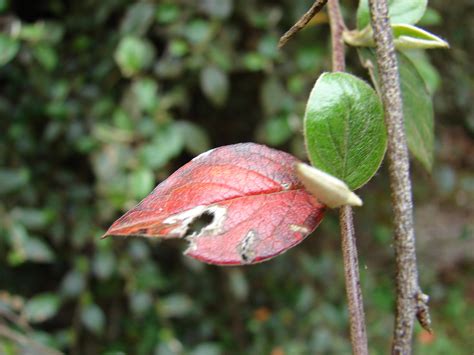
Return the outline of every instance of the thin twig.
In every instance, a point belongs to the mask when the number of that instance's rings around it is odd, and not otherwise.
[[[343,18],[340,10],[339,1],[337,0],[329,0],[328,7],[328,11],[330,23],[331,31],[332,57],[332,67],[333,71],[345,71],[345,55],[343,35],[343,31],[345,30],[345,26]]]
[[[394,247],[395,245],[397,296],[396,315],[392,354],[411,354],[412,337],[415,315],[424,318],[425,327],[430,328],[427,302],[427,296],[422,293],[418,283],[418,272],[416,263],[415,240],[413,221],[413,213],[412,192],[409,171],[409,163],[408,152],[404,128],[403,110],[398,67],[391,29],[388,16],[387,0],[369,0],[372,24],[376,48],[378,68],[380,77],[382,100],[384,105],[386,126],[388,135],[388,152],[390,179],[392,194],[392,203],[394,211],[395,236]]]
[[[364,311],[360,280],[357,250],[352,213],[352,208],[349,206],[342,206],[339,211],[345,279],[346,291],[348,302],[350,325],[350,333],[353,353],[356,355],[368,355],[368,349]],[[338,0],[329,0],[328,4],[328,8],[331,30],[332,54],[332,61],[333,71],[345,71],[345,57],[344,44],[342,36],[345,27]]]
[[[13,330],[2,324],[0,324],[0,337],[6,338],[14,342],[22,347],[26,347],[31,350],[35,349],[34,350],[36,354],[49,355],[61,355],[62,353],[54,349],[45,346],[27,337],[20,333]]]
[[[288,41],[288,40],[307,25],[311,20],[324,6],[328,0],[316,0],[309,10],[281,37],[278,44],[278,48],[282,48]]]

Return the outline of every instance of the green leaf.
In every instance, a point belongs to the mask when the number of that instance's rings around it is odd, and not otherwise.
[[[398,59],[400,75],[406,136],[408,147],[410,151],[416,159],[420,161],[427,170],[431,171],[433,162],[434,146],[434,119],[432,99],[428,91],[423,78],[409,58],[402,53],[398,53]],[[359,54],[365,66],[368,64],[370,74],[375,85],[379,86],[378,71],[374,51],[367,49],[359,49]]]
[[[81,309],[81,320],[86,329],[97,335],[99,335],[103,332],[105,324],[105,316],[101,308],[95,304],[90,304]]]
[[[191,122],[187,121],[177,121],[174,126],[180,131],[183,138],[185,147],[188,152],[194,155],[198,155],[210,149],[211,149],[211,144],[207,133],[204,129],[197,125]]]
[[[141,2],[134,4],[129,7],[120,27],[120,32],[123,34],[133,34],[139,36],[145,34],[148,30],[153,21],[155,9],[153,4],[146,2]]]
[[[54,254],[51,248],[43,241],[37,238],[29,238],[24,246],[24,251],[26,260],[27,260],[39,263],[46,263],[54,261]]]
[[[411,50],[403,52],[410,60],[416,68],[419,73],[423,78],[429,92],[432,96],[438,88],[441,82],[440,74],[436,68],[432,65],[426,51],[422,50]]]
[[[0,195],[10,193],[15,191],[25,186],[29,182],[30,178],[30,174],[28,170],[24,168],[16,170],[7,168],[3,169],[0,168]]]
[[[272,146],[277,146],[282,144],[286,142],[293,134],[293,130],[289,123],[289,117],[286,115],[281,115],[266,121],[263,128],[263,138],[266,143]]]
[[[10,61],[15,57],[18,52],[20,48],[20,44],[18,40],[12,38],[2,33],[0,33],[0,66],[7,64]]]
[[[154,59],[155,52],[154,48],[150,42],[139,37],[133,36],[126,36],[121,39],[115,52],[114,57],[124,76],[130,77],[149,67]]]
[[[142,110],[149,112],[153,112],[158,103],[158,99],[157,95],[158,87],[157,82],[153,80],[148,78],[143,78],[145,79],[140,79],[133,82],[131,90],[134,95],[136,99],[137,103]]]
[[[222,106],[225,102],[227,98],[228,94],[229,86],[228,78],[225,72],[214,66],[208,66],[201,70],[200,77],[200,82],[201,88],[203,92],[209,100],[217,106]]]
[[[306,109],[304,123],[305,139],[309,156],[314,166],[344,181],[352,190],[364,185],[373,176],[380,166],[386,150],[386,132],[383,117],[383,109],[380,100],[375,92],[368,84],[354,76],[346,73],[325,73],[320,76],[311,92]]]
[[[181,130],[174,125],[169,125],[160,129],[149,144],[143,146],[140,151],[141,159],[142,163],[147,167],[153,169],[161,168],[163,166],[180,153],[184,146],[184,139]]]
[[[143,199],[146,195],[150,193],[154,185],[154,176],[151,170],[143,168],[133,172],[130,177],[130,187],[133,197],[137,199]]]
[[[439,37],[413,25],[399,24],[392,24],[391,26],[393,34],[395,47],[400,50],[415,49],[442,48],[448,48],[449,44]],[[375,45],[372,28],[369,26],[361,30],[345,31],[343,34],[344,41],[351,46],[362,47],[374,47]]]
[[[231,13],[233,8],[233,0],[201,0],[199,3],[203,11],[211,17],[215,17],[220,19],[224,19],[228,17]]]
[[[417,27],[412,25],[400,24],[392,24],[392,29],[394,37],[394,43],[396,48],[401,50],[408,49],[416,49],[439,48],[448,48],[449,44],[445,41],[439,37],[429,32]]]
[[[428,0],[388,0],[390,23],[411,24],[415,24],[421,19],[426,9]],[[357,12],[357,28],[362,29],[370,24],[370,15],[368,3],[368,0],[360,0]]]
[[[54,294],[50,293],[46,293],[35,296],[26,303],[25,310],[25,316],[30,322],[37,323],[45,321],[55,316],[60,306],[60,300],[58,296]]]
[[[57,54],[55,50],[52,46],[45,44],[39,44],[34,47],[32,52],[37,61],[47,70],[49,71],[53,70],[56,66],[58,62]]]

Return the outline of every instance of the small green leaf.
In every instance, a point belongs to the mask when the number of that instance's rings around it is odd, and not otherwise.
[[[51,71],[57,66],[58,60],[57,54],[55,50],[52,46],[45,44],[37,44],[33,49],[32,53],[36,59],[46,70]]]
[[[45,321],[55,316],[60,306],[60,300],[58,296],[51,293],[46,293],[35,296],[26,303],[25,310],[25,315],[27,319],[31,322],[37,323]]]
[[[413,25],[399,24],[391,24],[393,34],[395,47],[400,50],[415,49],[442,48],[448,48],[449,44],[439,37]],[[368,26],[361,30],[343,31],[343,38],[346,43],[352,46],[361,47],[374,47],[375,43],[373,37],[373,32],[372,27]]]
[[[158,85],[154,80],[147,78],[143,78],[133,82],[131,89],[133,93],[139,107],[143,110],[147,112],[153,112],[158,103],[157,93],[158,89]]]
[[[39,263],[46,263],[54,261],[54,254],[52,250],[46,243],[41,240],[37,238],[29,238],[24,246],[24,251],[26,260],[33,261]]]
[[[154,176],[151,170],[143,168],[133,172],[130,177],[130,187],[133,197],[137,199],[141,199],[145,197],[152,189],[154,185]]]
[[[202,10],[207,14],[212,17],[223,19],[227,18],[231,14],[233,7],[233,0],[201,0],[199,3]]]
[[[181,130],[174,125],[167,125],[169,126],[162,127],[153,138],[151,142],[141,147],[140,152],[141,161],[143,165],[151,169],[156,169],[162,167],[181,152],[184,146],[184,139]]]
[[[444,40],[429,32],[417,27],[412,25],[400,24],[392,24],[392,29],[394,37],[394,43],[396,48],[401,50],[408,49],[416,49],[439,48],[448,48],[449,44]]]
[[[24,168],[18,170],[5,168],[5,169],[0,168],[0,195],[9,193],[14,192],[23,187],[29,182],[30,178],[30,174],[28,170]]]
[[[310,95],[306,109],[304,122],[305,138],[309,156],[314,166],[342,180],[353,190],[365,184],[377,171],[382,161],[386,148],[386,131],[384,126],[382,105],[376,93],[368,84],[354,76],[346,73],[324,73],[318,79]]]
[[[174,126],[180,131],[183,138],[185,147],[188,152],[194,155],[198,155],[210,149],[211,149],[211,144],[207,133],[204,129],[197,125],[191,122],[187,121],[177,121]]]
[[[154,15],[155,9],[153,4],[146,2],[139,2],[134,4],[129,7],[123,20],[120,27],[120,32],[123,34],[132,34],[140,36],[146,33],[152,23],[154,19]]]
[[[95,304],[91,304],[84,307],[81,311],[81,319],[82,323],[88,330],[97,335],[99,335],[103,332],[105,324],[105,316],[103,312],[100,307]]]
[[[228,78],[225,72],[214,66],[207,66],[201,71],[200,80],[201,89],[208,99],[217,106],[222,106],[225,102],[227,98],[228,94],[229,86]]]
[[[263,129],[263,138],[264,142],[272,146],[277,146],[282,144],[286,142],[292,135],[293,131],[289,123],[289,117],[286,115],[280,115],[269,120],[265,122]]]
[[[420,20],[425,12],[428,0],[388,0],[389,10],[390,23],[415,24]],[[357,12],[357,28],[362,29],[370,24],[370,15],[368,3],[368,0],[360,0]]]
[[[130,77],[149,67],[153,61],[155,52],[154,48],[150,42],[139,37],[133,36],[126,36],[121,39],[114,55],[116,61],[124,75]]]
[[[20,44],[18,40],[12,38],[2,33],[0,33],[0,66],[7,64],[10,61],[15,57],[18,52],[20,48]]]
[[[428,171],[431,171],[433,162],[434,144],[434,119],[432,99],[429,93],[422,77],[412,62],[403,53],[398,53],[398,58],[403,104],[403,109],[407,142],[409,149],[415,158],[419,160]],[[375,85],[379,86],[378,71],[374,51],[367,49],[359,49],[359,54],[364,65],[368,66],[371,75]]]

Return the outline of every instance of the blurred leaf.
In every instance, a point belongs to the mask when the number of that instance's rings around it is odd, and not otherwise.
[[[26,228],[39,229],[46,227],[54,218],[54,211],[47,209],[42,209],[24,208],[16,207],[11,213],[12,218],[19,223],[23,224]]]
[[[157,306],[158,312],[161,316],[169,318],[172,317],[182,317],[190,313],[193,307],[193,303],[190,297],[184,294],[174,294],[160,299]]]
[[[380,100],[375,92],[368,84],[354,76],[344,73],[325,73],[320,76],[311,92],[307,105],[305,115],[305,140],[310,159],[314,166],[344,181],[351,189],[355,189],[365,184],[377,171],[385,154],[386,146],[386,132],[383,117],[383,109]]]
[[[45,69],[50,71],[54,69],[58,62],[58,58],[56,52],[53,47],[45,44],[39,44],[33,47],[33,55],[38,61]]]
[[[154,186],[155,185],[154,176],[151,170],[142,168],[133,172],[130,177],[130,187],[133,197],[140,200],[150,193]]]
[[[419,20],[418,24],[421,26],[434,26],[441,25],[443,21],[442,18],[441,14],[436,10],[432,8],[427,8],[422,18]]]
[[[149,293],[143,292],[133,292],[130,296],[130,306],[132,310],[135,314],[142,314],[151,308],[152,304],[153,304],[153,300]]]
[[[217,106],[222,106],[226,102],[228,94],[229,88],[229,84],[227,74],[218,68],[214,66],[208,66],[201,70],[200,77],[200,82],[201,88],[203,92],[210,101]]]
[[[284,143],[292,136],[293,132],[289,124],[288,120],[288,116],[282,115],[271,119],[266,122],[264,126],[264,137],[266,143],[272,146],[276,146],[280,145]]]
[[[98,305],[94,304],[90,304],[85,306],[81,309],[81,320],[86,329],[97,335],[101,335],[103,333],[105,325],[105,316],[102,310]]]
[[[61,288],[61,292],[67,297],[76,297],[80,295],[85,288],[86,282],[84,275],[79,271],[73,269],[66,274],[62,281]]]
[[[271,116],[276,114],[284,107],[285,101],[287,95],[283,86],[278,79],[274,77],[271,77],[265,81],[261,87],[261,97],[262,105],[266,114]]]
[[[193,350],[188,353],[191,355],[218,355],[222,354],[221,347],[216,343],[203,343],[198,345],[193,349]]]
[[[116,259],[114,255],[111,251],[100,251],[95,254],[93,261],[92,269],[97,278],[104,280],[109,279],[115,270],[116,266]]]
[[[120,41],[115,53],[114,57],[124,76],[130,77],[149,67],[154,59],[155,52],[151,43],[144,39],[134,36],[125,36]]]
[[[207,133],[204,129],[197,125],[191,122],[187,121],[177,121],[174,126],[180,131],[183,138],[185,147],[188,152],[194,155],[198,155],[210,149],[211,149],[211,144]]]
[[[390,22],[394,24],[415,24],[420,20],[425,12],[428,0],[388,0]],[[368,0],[360,0],[357,12],[357,28],[362,29],[370,24],[370,15],[369,11]]]
[[[398,59],[400,75],[406,135],[409,150],[423,165],[430,172],[433,163],[434,145],[434,119],[432,99],[427,89],[423,79],[411,61],[403,53],[398,53]],[[370,73],[375,83],[378,83],[378,71],[374,52],[368,49],[358,49],[363,62],[369,61],[371,65]]]
[[[43,241],[37,238],[32,238],[30,237],[24,246],[24,251],[26,259],[27,260],[39,263],[45,263],[54,261],[54,254],[51,248]]]
[[[154,4],[146,2],[139,2],[134,4],[129,7],[121,24],[120,29],[120,33],[127,35],[134,35],[141,36],[147,32],[154,19],[154,15],[155,9]]]
[[[410,60],[416,68],[418,72],[423,78],[429,92],[432,96],[441,84],[441,78],[439,73],[437,69],[432,65],[428,56],[426,52],[422,50],[412,50],[408,51],[403,52]]]
[[[243,272],[237,268],[229,270],[228,274],[229,278],[229,286],[230,290],[236,299],[241,301],[245,300],[248,296],[249,290],[249,286],[246,278]]]
[[[33,43],[44,42],[48,42],[52,44],[56,43],[62,39],[63,34],[64,30],[59,24],[51,22],[41,21],[29,24],[27,23],[22,23],[19,31],[18,38]]]
[[[233,7],[233,0],[201,0],[199,3],[202,10],[210,16],[221,19],[225,19],[231,14]]]
[[[25,315],[28,320],[33,323],[38,323],[43,322],[55,316],[60,306],[60,300],[58,296],[54,294],[50,293],[43,293],[35,296],[28,301],[25,306]]]
[[[145,78],[134,81],[132,85],[132,91],[135,97],[140,108],[146,111],[151,113],[157,106],[158,100],[157,93],[158,87],[157,82],[149,78]]]
[[[20,45],[19,41],[8,36],[3,33],[0,33],[0,66],[4,65],[11,61],[16,55],[20,49]]]
[[[176,21],[180,14],[180,10],[178,6],[176,4],[170,3],[166,3],[164,4],[158,4],[155,15],[156,19],[159,23],[165,24],[170,23]]]
[[[179,128],[174,125],[168,125],[168,126],[161,128],[154,137],[151,143],[145,145],[141,148],[140,153],[141,159],[146,167],[153,169],[160,168],[170,161],[170,159],[175,157],[182,151],[184,144],[183,137]]]
[[[189,41],[193,44],[198,45],[208,41],[212,33],[212,29],[209,23],[203,20],[199,19],[195,19],[188,23],[184,29],[184,34]]]

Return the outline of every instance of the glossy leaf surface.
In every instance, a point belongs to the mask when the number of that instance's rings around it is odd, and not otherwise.
[[[295,174],[295,164],[299,161],[289,154],[252,143],[244,143],[216,148],[200,155],[178,170],[162,183],[138,205],[123,216],[110,227],[105,236],[137,236],[167,238],[186,238],[190,244],[185,254],[207,263],[232,265],[256,263],[274,257],[300,242],[317,227],[324,214],[325,206],[320,203],[305,189]],[[207,215],[213,219],[199,230],[190,233],[190,224]]]
[[[317,81],[311,93],[306,108],[304,124],[306,144],[310,158],[314,166],[342,180],[353,190],[365,184],[375,173],[381,164],[386,148],[386,132],[383,117],[383,111],[381,103],[376,93],[368,84],[354,76],[346,73],[323,73]]]
[[[427,170],[431,171],[433,162],[434,146],[434,117],[432,100],[423,78],[409,58],[401,53],[397,53],[398,58],[405,125],[406,135],[408,147],[413,156],[420,161]],[[360,49],[359,53],[363,62],[367,67],[369,61],[369,71],[376,85],[379,85],[378,72],[374,51],[367,49]]]

